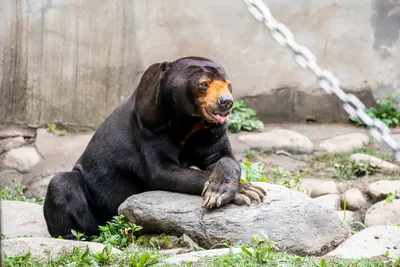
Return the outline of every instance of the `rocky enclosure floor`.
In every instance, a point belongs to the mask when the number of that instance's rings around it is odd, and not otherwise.
[[[400,256],[400,234],[394,235],[400,228],[400,169],[389,149],[371,139],[364,129],[349,125],[281,124],[265,126],[263,132],[244,132],[229,135],[236,158],[241,162],[243,170],[243,180],[265,183],[270,199],[264,204],[250,208],[229,206],[207,216],[198,217],[199,196],[173,195],[167,192],[154,198],[151,194],[134,196],[121,205],[120,214],[126,215],[131,222],[141,224],[146,230],[146,220],[152,222],[150,227],[157,227],[162,232],[170,232],[177,236],[186,235],[192,245],[188,248],[165,252],[179,255],[169,259],[170,264],[199,259],[202,254],[181,254],[192,251],[198,245],[208,249],[218,247],[217,243],[227,240],[232,243],[248,238],[261,229],[280,244],[283,250],[303,256],[310,255],[345,258],[360,257],[366,258],[379,257],[395,258]],[[20,187],[25,197],[40,200],[45,196],[48,183],[57,172],[70,170],[92,137],[93,132],[67,133],[51,129],[23,129],[16,127],[2,127],[0,131],[0,189]],[[64,240],[50,239],[45,224],[40,204],[10,200],[2,200],[2,216],[3,252],[11,256],[31,251],[35,256],[42,256],[46,247],[55,253],[79,245],[79,241],[71,242]],[[103,245],[96,243],[90,244],[92,251],[102,251]],[[393,129],[394,137],[400,144],[400,129]],[[168,214],[160,219],[157,215],[161,213]],[[159,199],[161,203],[153,203],[152,199]],[[140,214],[140,210],[145,210],[147,214]],[[318,237],[318,243],[310,234]],[[39,250],[35,244],[42,244]],[[301,229],[309,229],[304,234]],[[186,204],[192,207],[185,210]],[[218,254],[216,249],[210,251]]]

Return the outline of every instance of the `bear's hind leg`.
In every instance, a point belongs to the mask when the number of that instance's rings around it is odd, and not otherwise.
[[[87,192],[82,173],[75,171],[60,173],[54,176],[49,183],[43,209],[45,218],[50,235],[55,238],[60,236],[66,239],[77,239],[70,230],[74,230],[87,236],[98,234],[98,223],[88,202],[87,196]]]

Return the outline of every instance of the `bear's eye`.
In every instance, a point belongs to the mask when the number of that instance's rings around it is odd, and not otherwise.
[[[209,88],[209,84],[206,82],[204,81],[200,83],[200,88],[205,90]]]

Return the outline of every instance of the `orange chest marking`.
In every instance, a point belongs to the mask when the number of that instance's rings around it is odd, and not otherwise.
[[[197,132],[205,128],[208,128],[205,123],[205,120],[201,119],[198,123],[197,122],[194,126],[186,135],[183,141],[181,141],[181,145],[183,146],[188,138]]]

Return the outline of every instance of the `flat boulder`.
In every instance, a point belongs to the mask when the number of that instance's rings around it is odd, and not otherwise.
[[[260,149],[266,152],[274,152],[282,150],[295,154],[310,154],[313,150],[314,147],[312,142],[305,136],[301,134],[294,131],[283,129],[275,129],[267,132],[242,134],[238,136],[238,141],[243,143],[247,145],[253,149]]]
[[[2,234],[9,238],[24,236],[50,237],[44,217],[43,212],[43,206],[39,204],[24,202],[20,201],[2,200],[1,203],[1,228]]]
[[[335,258],[352,259],[373,258],[383,256],[387,256],[394,259],[400,258],[400,227],[394,226],[372,226],[374,227],[367,228],[355,234],[335,249],[323,257],[328,258],[332,257]]]
[[[337,136],[333,138],[322,141],[318,146],[329,153],[351,153],[355,149],[359,149],[369,144],[370,142],[370,138],[367,134],[355,132],[356,133],[350,133]]]
[[[23,238],[17,238],[2,240],[2,253],[10,257],[14,257],[19,255],[23,255],[30,252],[32,258],[47,258],[50,253],[52,257],[56,258],[62,254],[68,252],[72,252],[73,248],[77,247],[81,249],[85,249],[88,248],[90,253],[99,253],[103,251],[105,245],[99,243],[83,241],[66,240],[53,238],[37,237],[25,237]],[[111,253],[119,254],[121,251],[112,247]]]
[[[202,198],[198,196],[164,191],[152,191],[130,196],[119,208],[119,214],[124,214],[131,222],[143,226],[143,233],[164,232],[178,236],[186,234],[201,246],[207,249],[223,241],[234,243],[241,241],[245,243],[250,242],[252,237],[263,232],[272,240],[278,242],[280,248],[286,251],[300,255],[322,255],[332,250],[349,237],[349,229],[334,212],[327,210],[316,203],[306,194],[277,185],[265,183],[254,183],[267,189],[268,195],[264,203],[241,206],[229,204],[217,209],[209,211],[202,208]]]

